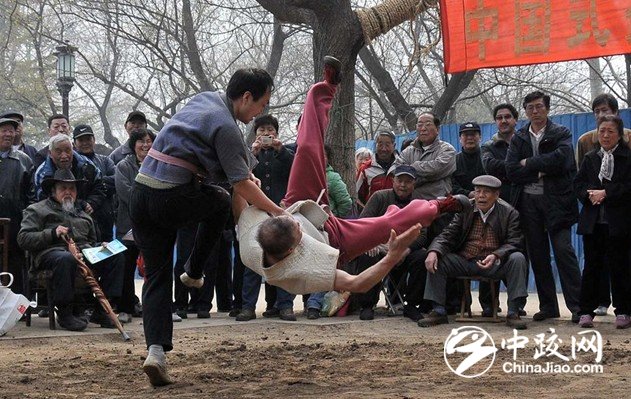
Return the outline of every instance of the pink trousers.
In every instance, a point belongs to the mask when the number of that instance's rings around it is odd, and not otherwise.
[[[290,173],[287,192],[283,201],[287,207],[300,200],[317,200],[321,190],[327,188],[325,168],[324,140],[329,121],[329,112],[337,86],[324,82],[319,82],[312,86],[307,95],[297,137],[297,150]],[[329,236],[330,245],[340,250],[340,263],[345,263],[380,244],[388,242],[391,229],[400,234],[416,223],[427,226],[439,215],[438,201],[414,200],[404,208],[399,208],[393,205],[389,207],[384,216],[359,219],[340,219],[331,214],[324,227]],[[329,204],[326,193],[322,198],[321,203]]]

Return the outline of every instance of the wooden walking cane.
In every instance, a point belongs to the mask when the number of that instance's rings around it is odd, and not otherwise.
[[[105,296],[90,268],[84,262],[80,251],[77,247],[73,239],[66,234],[62,234],[62,238],[68,245],[68,249],[78,263],[79,268],[79,272],[91,289],[93,293],[106,313],[107,315],[119,331],[125,341],[129,341],[130,337],[124,330],[121,324],[113,310],[108,300]]]

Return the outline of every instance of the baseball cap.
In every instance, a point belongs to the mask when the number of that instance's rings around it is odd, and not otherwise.
[[[93,130],[92,130],[91,126],[84,124],[80,124],[75,127],[73,131],[73,140],[83,136],[90,135],[94,136]]]
[[[394,176],[397,177],[401,175],[408,175],[412,177],[412,178],[416,178],[416,171],[412,166],[406,165],[401,165],[396,167],[394,172]]]
[[[129,113],[125,122],[126,123],[133,119],[140,119],[145,123],[147,123],[147,120],[145,115],[143,112],[139,111],[136,110]]]
[[[472,132],[481,132],[481,128],[480,127],[477,123],[473,122],[467,122],[465,123],[460,125],[459,128],[459,135],[469,131]]]

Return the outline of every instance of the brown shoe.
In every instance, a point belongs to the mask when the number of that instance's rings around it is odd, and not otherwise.
[[[436,311],[431,311],[426,317],[418,321],[417,326],[427,328],[425,327],[430,327],[442,324],[448,324],[448,318],[446,314],[444,315],[434,312]]]
[[[329,83],[335,85],[339,84],[341,80],[341,69],[342,65],[340,61],[336,58],[331,56],[325,56],[323,60],[324,66],[324,80]]]
[[[518,314],[510,314],[506,316],[506,325],[512,329],[521,330],[527,329],[527,325],[525,321],[522,320]]]
[[[293,311],[293,309],[289,308],[285,309],[280,310],[279,315],[281,320],[288,321],[295,321],[297,320],[295,315]]]

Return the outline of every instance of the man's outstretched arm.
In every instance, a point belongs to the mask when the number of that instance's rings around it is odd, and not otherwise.
[[[356,293],[365,293],[382,280],[392,269],[397,264],[409,253],[409,247],[420,234],[421,224],[416,224],[397,237],[395,230],[391,230],[390,238],[388,244],[389,250],[384,258],[358,275],[351,275],[341,270],[336,270],[334,286],[334,290],[341,291],[348,291]]]

